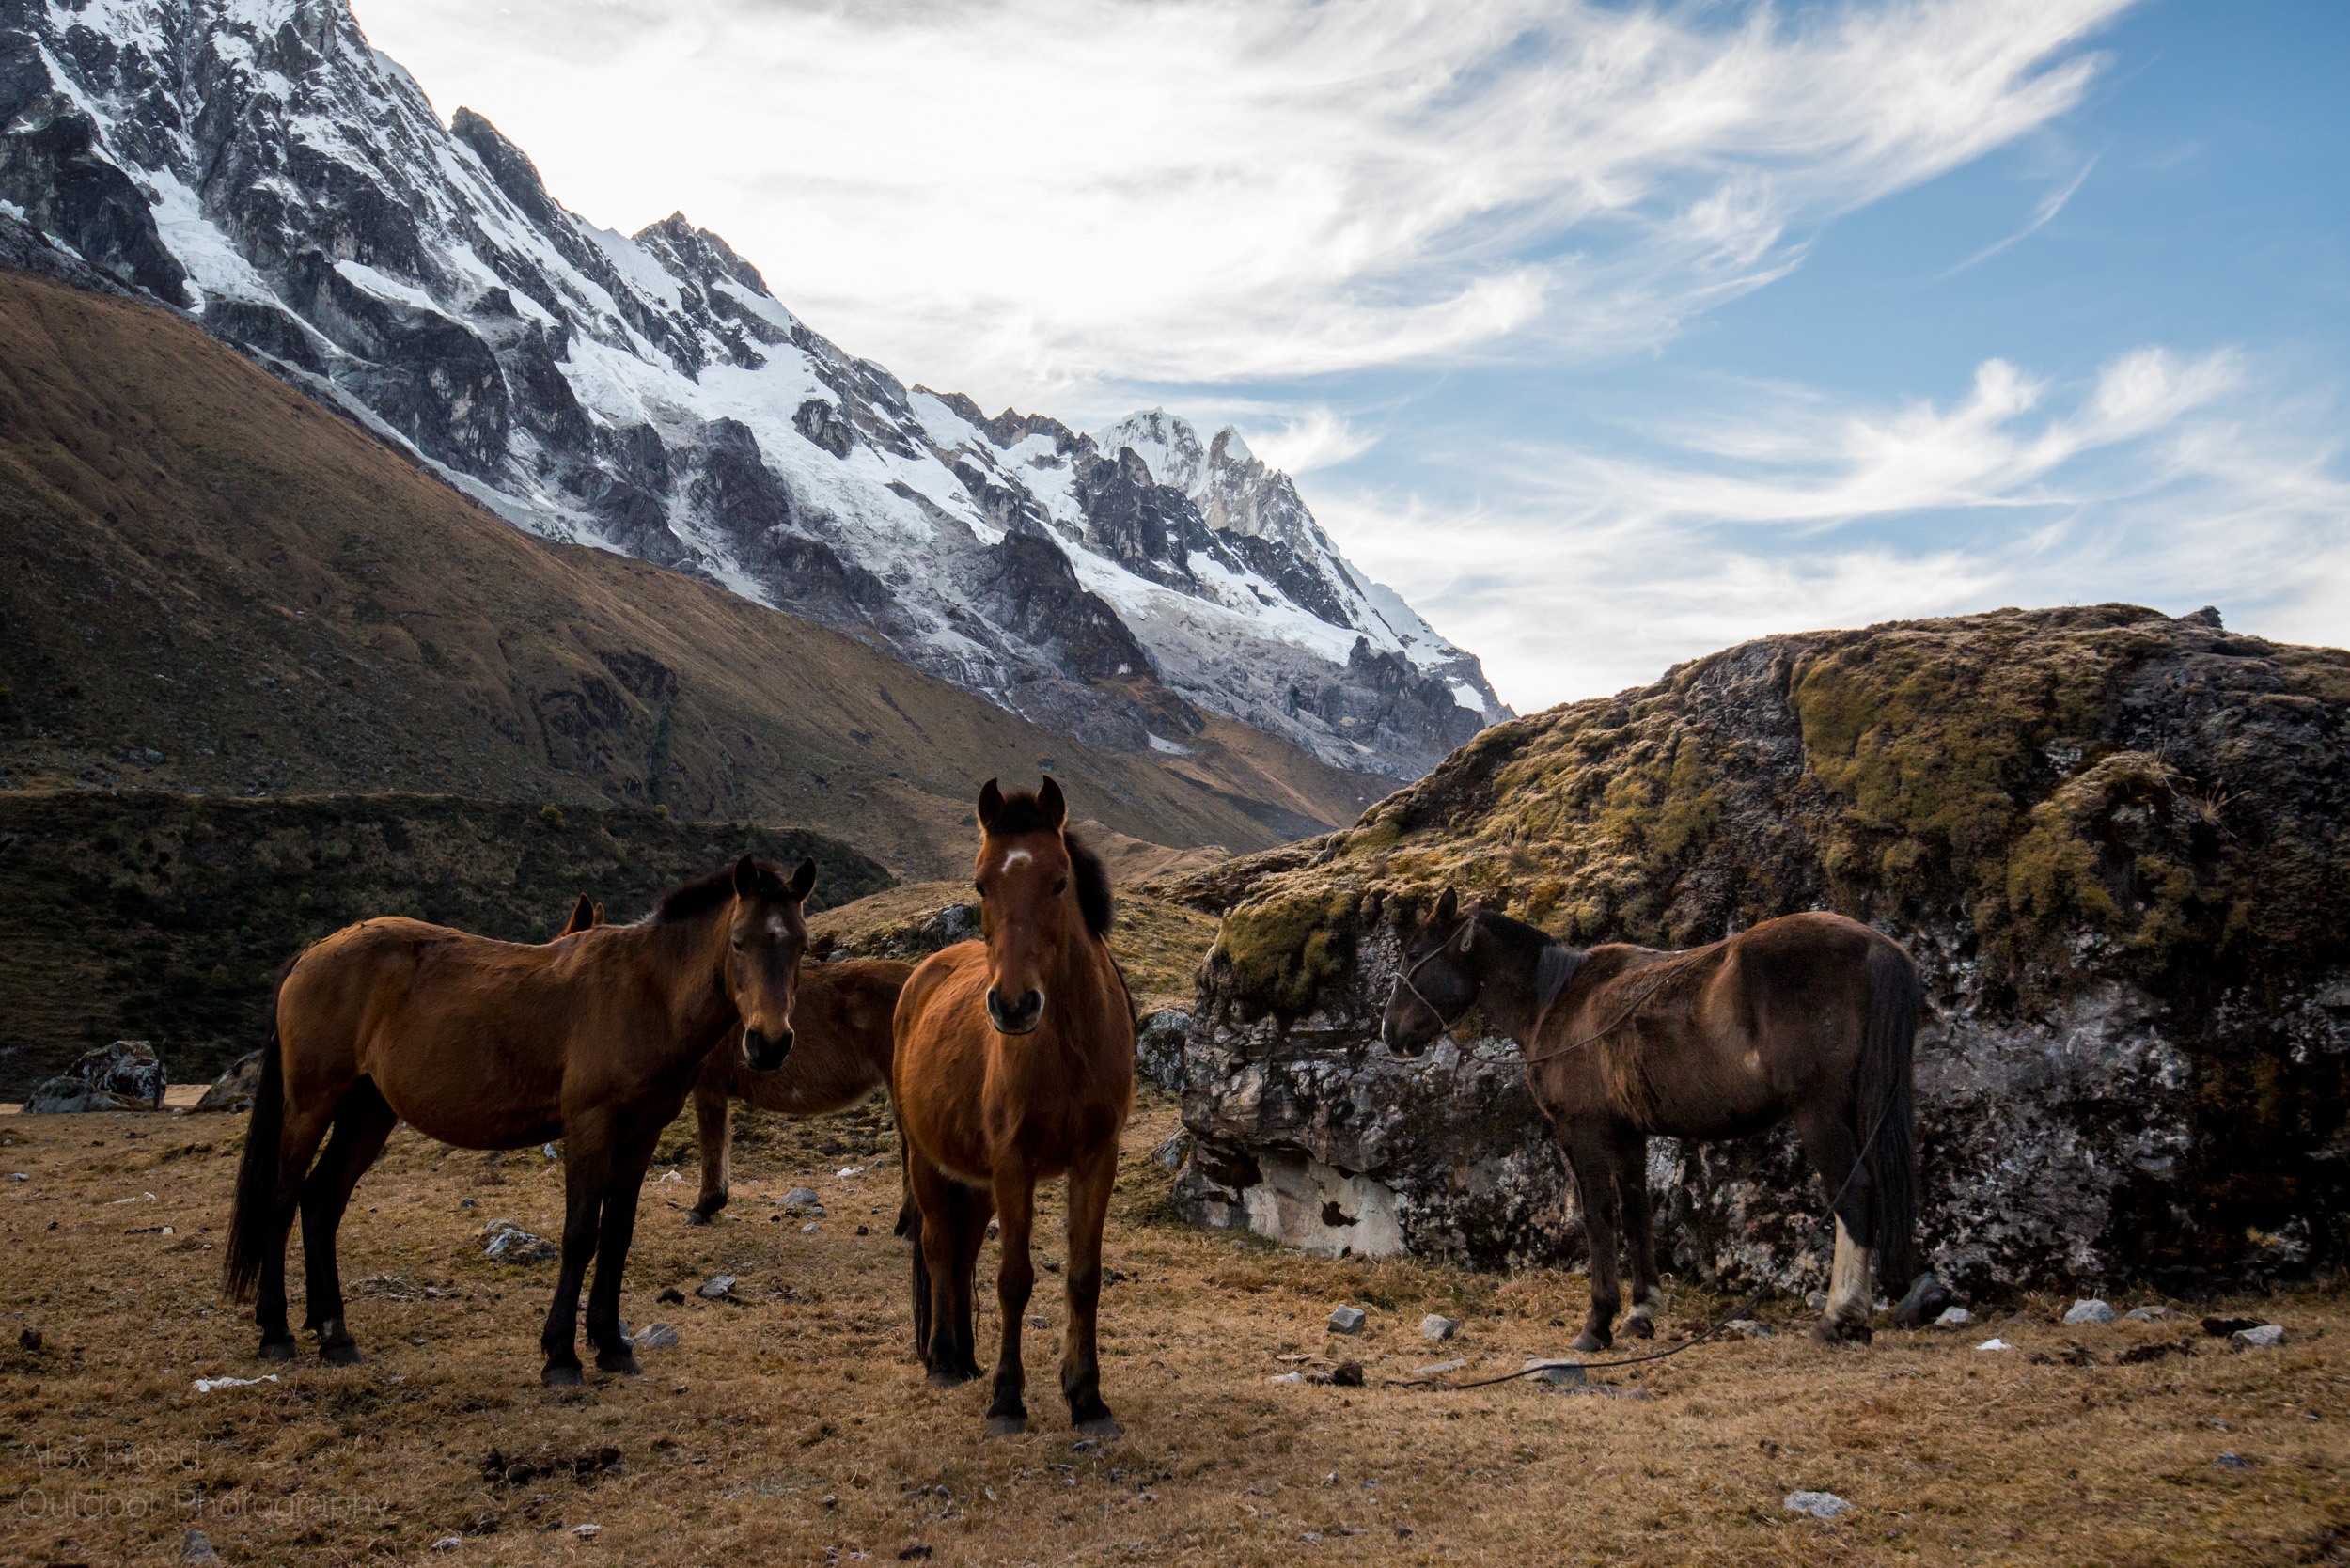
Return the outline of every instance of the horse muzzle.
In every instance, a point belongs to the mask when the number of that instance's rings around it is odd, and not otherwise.
[[[1427,1050],[1434,1037],[1413,1040],[1406,1039],[1402,1031],[1389,1023],[1383,1023],[1381,1033],[1382,1041],[1391,1054],[1399,1058],[1413,1058],[1419,1057]]]
[[[986,994],[986,1007],[992,1024],[998,1032],[1008,1035],[1023,1035],[1034,1031],[1041,1023],[1044,1009],[1044,997],[1042,992],[1033,988],[1025,991],[1016,1002],[1007,1003],[997,988],[991,987]]]
[[[771,1035],[763,1030],[746,1027],[744,1033],[743,1049],[744,1063],[749,1070],[756,1072],[771,1071],[779,1066],[789,1055],[794,1042],[794,1033],[788,1026]]]

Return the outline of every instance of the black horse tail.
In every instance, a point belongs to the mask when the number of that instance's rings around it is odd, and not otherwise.
[[[228,1230],[223,1285],[230,1302],[252,1300],[266,1255],[273,1246],[283,1248],[284,1240],[277,1228],[275,1200],[285,1110],[284,1075],[278,1025],[278,997],[291,962],[280,969],[269,1004],[261,1081],[252,1107]]]
[[[915,1350],[917,1359],[927,1359],[930,1346],[932,1290],[931,1280],[923,1250],[921,1216],[912,1192],[911,1165],[914,1156],[898,1110],[893,1083],[892,1112],[899,1137],[901,1181],[901,1205],[893,1234],[910,1240],[912,1309],[915,1322]]]
[[[1912,1077],[1914,1036],[1923,990],[1915,962],[1898,947],[1887,942],[1872,944],[1867,964],[1869,998],[1860,1068],[1856,1130],[1865,1138],[1872,1122],[1876,1132],[1866,1152],[1873,1200],[1873,1230],[1869,1243],[1875,1252],[1879,1278],[1899,1288],[1917,1273],[1919,1254],[1917,1240],[1917,1174]]]

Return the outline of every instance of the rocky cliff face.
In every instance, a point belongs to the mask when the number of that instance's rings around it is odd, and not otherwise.
[[[598,228],[560,207],[524,151],[466,108],[445,128],[415,81],[369,47],[342,0],[0,0],[0,211],[36,226],[102,272],[180,308],[351,412],[524,528],[639,556],[881,643],[907,661],[1089,744],[1137,752],[1183,743],[1152,726],[1157,705],[1108,681],[1170,687],[1177,699],[1286,736],[1335,767],[1414,778],[1505,710],[1476,664],[1344,561],[1285,478],[1254,461],[1230,431],[1210,441],[1154,413],[1096,439],[1038,416],[983,416],[968,399],[913,388],[814,334],[770,293],[757,267],[679,214],[630,237]]]
[[[1917,1057],[1926,1247],[1947,1277],[1982,1292],[2147,1273],[2175,1289],[2311,1267],[2350,1241],[2350,654],[2228,635],[2212,611],[2183,619],[2111,604],[1761,639],[1675,668],[1659,683],[1496,726],[1345,833],[1212,868],[1171,890],[1228,915],[1203,978],[1181,1067],[1192,1150],[1181,1184],[1194,1216],[1335,1250],[1400,1247],[1484,1263],[1574,1260],[1582,1247],[1560,1161],[1523,1085],[1517,1048],[1467,1019],[1422,1062],[1393,1059],[1376,1041],[1399,938],[1449,884],[1574,941],[1691,946],[1784,912],[1833,907],[1894,934],[1920,961],[1930,996]],[[1650,1169],[1673,1267],[1727,1283],[1820,1284],[1828,1260],[1819,1193],[1786,1134],[1704,1148],[1653,1140]]]

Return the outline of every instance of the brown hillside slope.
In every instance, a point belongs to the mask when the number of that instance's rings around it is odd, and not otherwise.
[[[164,311],[0,271],[0,786],[142,786],[261,793],[406,791],[667,808],[678,817],[808,822],[870,848],[899,872],[961,874],[970,799],[989,775],[1029,779],[1048,757],[1082,810],[1140,839],[1251,849],[1353,818],[1379,789],[1263,736],[1229,737],[1183,759],[1097,754],[838,635],[644,562],[534,539],[477,508],[376,440]]]

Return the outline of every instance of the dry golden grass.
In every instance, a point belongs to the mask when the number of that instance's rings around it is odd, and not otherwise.
[[[170,1561],[189,1523],[206,1529],[228,1562],[890,1562],[924,1544],[932,1563],[1163,1562],[2294,1563],[2344,1551],[2350,1311],[2331,1291],[2232,1304],[2289,1325],[2285,1349],[2113,1366],[2112,1352],[2160,1336],[2148,1325],[2066,1330],[2042,1316],[1955,1335],[1882,1333],[1872,1348],[1826,1352],[1793,1331],[1602,1374],[1616,1397],[1511,1386],[1449,1394],[1378,1387],[1455,1355],[1487,1376],[1563,1343],[1584,1292],[1569,1276],[1481,1277],[1412,1262],[1311,1260],[1174,1224],[1152,1148],[1176,1126],[1173,1102],[1147,1095],[1132,1129],[1108,1241],[1104,1385],[1127,1435],[1101,1449],[1073,1444],[1054,1383],[1055,1335],[1030,1334],[1030,1435],[983,1441],[984,1385],[932,1392],[911,1358],[896,1170],[879,1118],[795,1124],[746,1116],[731,1209],[706,1230],[682,1225],[693,1177],[649,1186],[623,1313],[679,1326],[682,1347],[643,1353],[647,1374],[558,1393],[539,1388],[536,1337],[554,1271],[483,1261],[474,1232],[499,1215],[551,1235],[560,1211],[559,1167],[534,1152],[493,1160],[400,1132],[355,1200],[342,1250],[365,1365],[258,1364],[249,1313],[222,1308],[213,1289],[243,1122],[201,1115],[0,1120],[0,1561]],[[588,1480],[484,1481],[484,1454],[574,1456],[610,1447],[621,1463]],[[1277,1386],[1283,1356],[1359,1356],[1371,1387]],[[1832,1490],[1856,1506],[1833,1527],[1781,1511],[1792,1490]],[[810,1232],[766,1202],[795,1184],[819,1188],[830,1212]],[[1416,1325],[1431,1309],[1466,1321],[1458,1347],[1424,1345]],[[1324,1320],[1342,1301],[1372,1309],[1361,1339],[1333,1341]],[[1722,1302],[1683,1291],[1668,1314],[1673,1328],[1709,1322]],[[742,1302],[702,1302],[692,1289],[721,1270],[742,1278]],[[199,1394],[193,1379],[274,1372],[280,1382]],[[1030,1312],[1062,1325],[1058,1275],[1045,1273]],[[2031,1364],[2075,1339],[2107,1365]],[[2021,1348],[2002,1355],[1971,1348],[1994,1330]],[[669,1159],[691,1147],[682,1124],[664,1143]],[[2215,1468],[2223,1449],[2255,1463]]]

